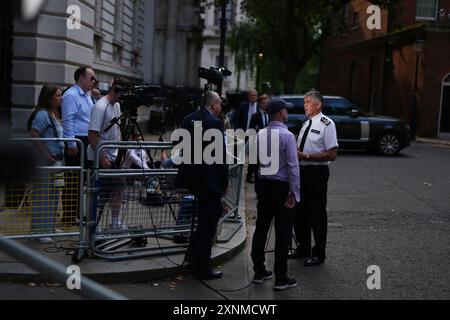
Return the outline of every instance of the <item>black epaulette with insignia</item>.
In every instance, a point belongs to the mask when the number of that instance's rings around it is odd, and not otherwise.
[[[324,117],[322,117],[321,120],[322,124],[323,123],[327,126],[328,126],[332,123],[331,122],[328,118]]]

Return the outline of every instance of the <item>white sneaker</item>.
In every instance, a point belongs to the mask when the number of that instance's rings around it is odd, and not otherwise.
[[[124,230],[128,230],[128,227],[124,224],[119,223],[117,226],[113,226],[111,225],[109,226],[109,230],[115,230],[113,231]]]
[[[39,243],[42,244],[52,244],[53,242],[54,241],[50,238],[46,237],[41,237],[43,238],[39,238]]]
[[[124,224],[119,223],[119,225],[117,229],[120,230],[128,230],[128,227]]]

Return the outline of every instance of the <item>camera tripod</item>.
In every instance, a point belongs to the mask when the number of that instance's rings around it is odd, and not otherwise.
[[[145,142],[145,138],[142,130],[137,122],[138,117],[136,113],[131,114],[124,112],[121,116],[117,118],[117,117],[110,121],[110,125],[104,130],[107,132],[116,125],[120,127],[122,141],[129,141],[130,137],[134,137],[136,134],[136,129],[143,142]],[[126,153],[126,150],[119,150],[118,156],[116,160],[116,166],[119,167]],[[154,160],[152,156],[147,152],[150,159],[151,165],[154,166]]]

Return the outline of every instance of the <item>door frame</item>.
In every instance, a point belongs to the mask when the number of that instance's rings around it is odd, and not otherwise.
[[[439,110],[440,110],[439,114],[438,127],[438,137],[440,136],[441,132],[441,121],[443,109],[444,91],[444,87],[449,86],[450,86],[450,72],[443,77],[443,78],[441,86],[441,93],[440,106]],[[447,82],[446,79],[449,78],[449,79]]]

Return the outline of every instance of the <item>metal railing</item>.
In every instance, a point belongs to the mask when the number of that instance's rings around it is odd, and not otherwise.
[[[184,253],[187,249],[191,235],[196,229],[197,199],[186,190],[176,188],[175,181],[178,170],[154,168],[148,170],[140,169],[99,169],[99,154],[106,149],[135,150],[145,151],[155,156],[162,150],[170,151],[175,146],[171,143],[151,142],[103,142],[95,152],[94,170],[87,172],[85,182],[84,159],[84,147],[82,141],[71,139],[13,139],[19,143],[48,142],[77,142],[81,155],[81,166],[69,167],[65,166],[39,167],[35,176],[25,184],[11,184],[6,186],[0,206],[0,234],[9,239],[72,237],[78,237],[78,247],[73,250],[72,261],[78,262],[89,253],[110,260],[133,259],[143,257]],[[217,242],[228,242],[242,226],[244,221],[239,215],[239,204],[242,185],[243,165],[229,165],[229,192],[222,200],[224,211],[219,223]],[[226,221],[228,228],[221,228]]]
[[[111,260],[119,260],[160,255],[171,255],[185,252],[188,246],[190,236],[196,227],[196,214],[197,206],[195,197],[186,190],[177,189],[175,185],[177,169],[166,169],[154,168],[149,170],[139,169],[99,169],[99,163],[100,153],[107,149],[132,150],[142,150],[149,153],[155,153],[161,150],[170,150],[175,146],[171,143],[135,142],[122,142],[116,143],[106,142],[98,146],[95,156],[92,187],[88,196],[90,212],[90,237],[89,241],[96,256]],[[220,221],[218,231],[226,220],[235,223],[237,228],[228,238],[217,241],[228,242],[242,225],[243,221],[238,214],[243,167],[239,165],[234,165],[229,168],[230,176],[230,191],[223,201],[224,213]]]
[[[84,160],[84,149],[83,144],[80,140],[72,139],[13,139],[14,142],[25,144],[32,144],[36,142],[76,142],[79,147],[82,161],[80,166],[66,167],[62,161],[58,162],[53,166],[44,166],[38,167],[34,176],[25,183],[11,183],[4,186],[0,203],[0,232],[5,238],[18,239],[69,237],[81,237],[83,230],[83,217],[84,207],[83,194],[84,178],[83,174]]]
[[[0,234],[0,250],[21,261],[55,281],[66,284],[68,277],[67,270],[64,266],[57,263],[31,249],[24,246],[15,241],[8,239]],[[73,291],[79,295],[90,299],[103,300],[128,300],[125,297],[110,290],[87,278],[80,275],[79,282],[81,286],[80,290]]]

